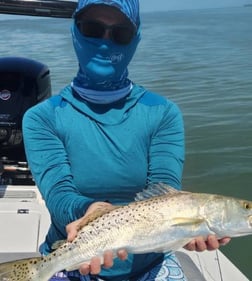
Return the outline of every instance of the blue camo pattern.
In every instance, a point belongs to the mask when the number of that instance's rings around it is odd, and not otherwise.
[[[163,262],[155,267],[150,271],[143,275],[141,278],[137,279],[137,281],[187,281],[183,271],[179,262],[175,255],[167,254],[165,257]]]
[[[139,4],[139,0],[91,0],[80,0],[78,1],[78,5],[77,7],[74,16],[78,13],[84,8],[89,5],[94,4],[103,4],[113,6],[118,8],[119,9],[138,27],[140,26]]]

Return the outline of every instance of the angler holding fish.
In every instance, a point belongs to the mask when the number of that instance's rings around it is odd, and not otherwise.
[[[200,198],[186,194],[170,192],[174,195],[165,195],[144,201],[128,204],[134,200],[135,194],[151,184],[162,182],[180,190],[184,158],[184,132],[182,115],[177,105],[171,101],[136,84],[129,78],[127,68],[141,39],[141,31],[138,0],[80,0],[73,17],[72,39],[79,65],[79,69],[71,84],[66,87],[58,94],[28,110],[24,116],[23,129],[27,159],[36,183],[45,201],[51,216],[51,225],[45,241],[40,250],[45,257],[40,261],[31,259],[28,266],[24,261],[13,266],[9,264],[0,265],[0,281],[47,281],[57,271],[68,270],[55,275],[52,280],[66,280],[65,275],[70,280],[94,280],[98,278],[111,281],[168,280],[186,280],[178,260],[171,251],[186,244],[189,249],[194,250],[217,249],[221,244],[230,241],[223,236],[232,236],[229,232],[220,232],[212,228],[212,224],[215,220],[206,215],[208,198],[200,200],[204,206],[195,208]],[[67,239],[72,242],[65,243],[54,252],[55,242]],[[155,196],[161,188],[154,185],[150,194]],[[79,223],[83,226],[75,239]],[[222,227],[223,219],[217,226]]]

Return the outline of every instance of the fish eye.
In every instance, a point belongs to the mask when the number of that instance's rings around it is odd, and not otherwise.
[[[248,210],[251,209],[252,209],[252,204],[249,202],[244,202],[243,204],[244,208]]]

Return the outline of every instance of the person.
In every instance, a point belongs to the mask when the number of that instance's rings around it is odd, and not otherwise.
[[[55,241],[67,238],[71,242],[77,233],[79,220],[99,208],[120,204],[125,204],[134,200],[135,194],[150,184],[162,182],[180,190],[184,158],[184,129],[182,113],[175,103],[134,83],[128,76],[128,66],[141,39],[141,32],[138,0],[80,0],[73,17],[72,36],[73,44],[79,64],[79,69],[71,84],[65,87],[60,93],[33,107],[26,112],[23,121],[24,143],[28,162],[37,185],[45,201],[51,216],[51,225],[45,240],[40,249],[42,254],[52,253],[52,246]],[[160,254],[154,253],[133,255],[122,249],[114,260],[112,252],[105,252],[103,265],[98,257],[94,257],[89,264],[83,264],[78,271],[60,273],[51,280],[62,280],[67,277],[71,280],[109,280],[113,281],[132,280],[173,280],[175,273],[177,280],[187,280],[174,254]],[[227,243],[228,239],[219,241],[213,235],[205,241],[202,236],[190,242],[186,247],[191,250],[217,249],[221,243]]]

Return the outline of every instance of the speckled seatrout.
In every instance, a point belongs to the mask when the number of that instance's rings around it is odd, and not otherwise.
[[[51,254],[42,258],[36,258],[0,264],[0,281],[47,281],[55,273],[64,269],[69,270],[77,269],[81,263],[90,261],[93,256],[101,256],[107,250],[112,250],[116,253],[120,249],[127,249],[129,253],[167,252],[174,251],[188,243],[193,238],[200,235],[206,236],[210,234],[216,234],[219,238],[228,236],[234,237],[252,234],[252,202],[216,195],[185,192],[178,191],[163,184],[159,184],[150,187],[137,195],[135,202],[125,206],[116,207],[112,210],[99,211],[83,221],[77,236],[73,242],[66,242],[60,246]]]

